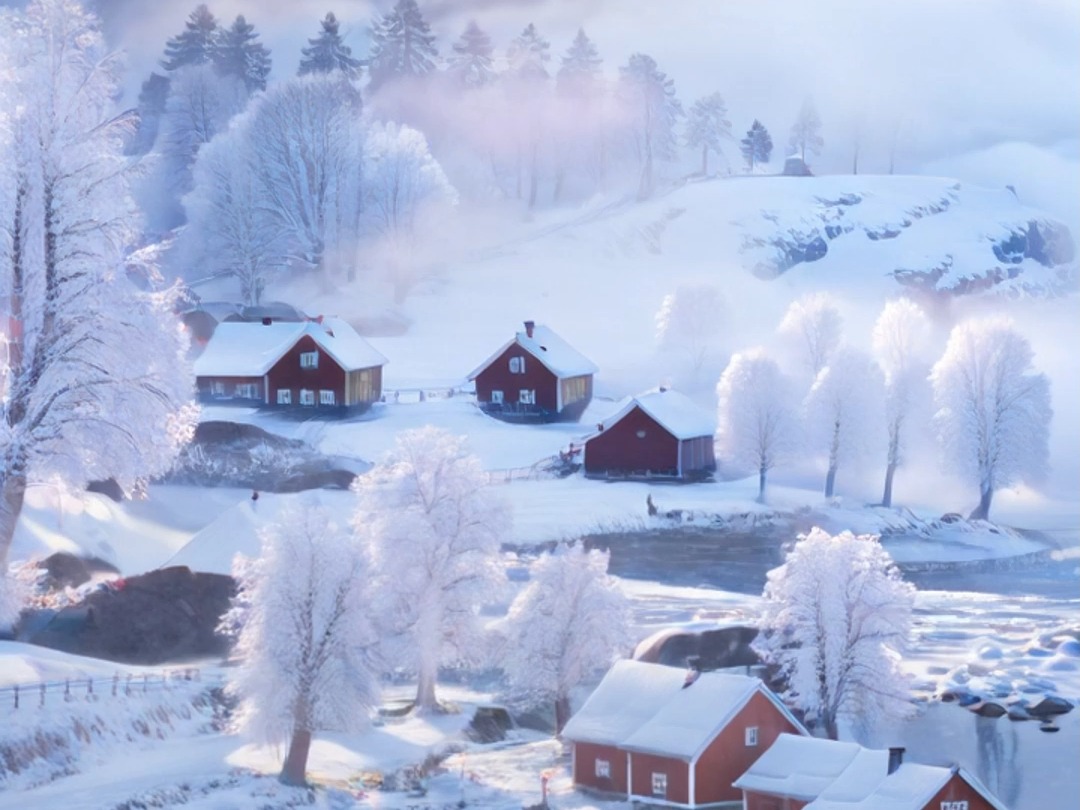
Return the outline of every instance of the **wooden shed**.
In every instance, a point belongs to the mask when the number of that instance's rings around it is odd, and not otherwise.
[[[563,738],[572,743],[572,773],[575,786],[655,803],[689,807],[738,801],[742,795],[731,783],[782,733],[806,734],[794,715],[755,677],[715,672],[698,672],[629,660],[617,662],[563,731]]]
[[[361,411],[380,399],[382,394],[382,366],[388,362],[343,320],[332,318],[300,322],[277,322],[268,318],[261,322],[226,322],[219,324],[204,351],[194,362],[199,398],[205,402],[266,406],[274,408],[339,412]]]
[[[598,430],[585,441],[583,463],[586,476],[609,478],[665,478],[682,481],[706,479],[716,468],[713,439],[715,427],[713,416],[676,391],[662,388],[630,398],[613,415],[597,426]]]
[[[469,375],[468,379],[475,382],[477,402],[483,412],[505,421],[535,423],[561,421],[577,421],[591,400],[593,393],[593,378],[598,368],[548,327],[525,320],[523,331],[516,334]]]
[[[1008,810],[973,774],[957,766],[946,767],[904,762],[904,748],[893,748],[886,750],[866,749],[858,744],[783,734],[734,784],[743,791],[744,810],[925,810]]]

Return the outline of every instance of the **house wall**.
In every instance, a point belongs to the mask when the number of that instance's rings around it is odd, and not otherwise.
[[[630,762],[632,794],[647,799],[653,797],[652,786],[652,773],[664,773],[667,777],[667,796],[654,798],[684,804],[689,803],[689,763],[679,760],[671,759],[650,754],[630,753]]]
[[[665,429],[637,406],[619,421],[606,427],[604,431],[586,441],[584,451],[584,467],[586,474],[604,474],[610,472],[617,475],[634,473],[675,474],[678,464],[678,441]],[[643,431],[645,436],[638,438],[638,431]]]
[[[703,436],[682,441],[681,465],[681,474],[686,475],[703,472],[710,472],[716,470],[713,436]]]
[[[277,406],[277,390],[288,389],[292,392],[292,407],[300,408],[300,390],[305,389],[315,391],[315,404],[312,409],[319,409],[319,390],[331,390],[335,392],[336,407],[344,406],[344,401],[346,373],[330,355],[320,349],[317,343],[308,335],[303,335],[297,342],[269,371],[269,405]],[[317,350],[319,356],[317,368],[300,368],[300,354]]]
[[[942,788],[928,803],[923,806],[922,810],[993,810],[993,806],[985,799],[967,782],[956,772]]]
[[[379,401],[382,395],[382,369],[379,365],[371,368],[348,371],[347,376],[347,404],[351,407],[366,405]]]
[[[234,377],[200,376],[195,379],[200,400],[208,402],[226,402],[231,401],[236,404],[245,404],[249,405],[253,402],[260,404],[264,402],[264,384],[263,377]],[[237,398],[235,394],[236,385],[251,384],[256,385],[257,395],[256,399]],[[223,383],[225,387],[225,396],[217,396],[212,393],[214,383]]]
[[[514,343],[490,364],[476,379],[477,402],[482,406],[491,404],[491,391],[502,390],[504,397],[504,403],[508,406],[516,405],[519,401],[519,393],[521,389],[535,390],[536,394],[535,408],[522,407],[526,410],[542,410],[555,414],[557,410],[558,378],[530,353]],[[512,357],[525,357],[525,374],[510,373],[509,362]]]
[[[562,392],[562,405],[561,420],[566,421],[577,421],[581,416],[591,401],[593,394],[593,374],[566,378],[561,380],[559,384]]]
[[[626,794],[626,753],[613,747],[575,741],[573,758],[574,768],[573,780],[575,785],[611,793]],[[607,760],[610,768],[610,778],[606,779],[596,777],[596,759]]]
[[[715,738],[697,760],[695,774],[695,800],[696,804],[741,800],[742,792],[731,785],[775,742],[780,733],[802,734],[800,730],[759,690]],[[746,746],[746,731],[747,727],[757,727],[757,745]],[[781,805],[775,810],[799,810],[802,805]]]
[[[747,792],[745,800],[745,810],[801,810],[809,803],[801,800]]]

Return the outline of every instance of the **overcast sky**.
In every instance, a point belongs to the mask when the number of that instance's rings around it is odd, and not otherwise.
[[[1075,223],[1080,221],[1080,8],[1078,0],[815,0],[419,0],[445,54],[470,17],[490,32],[499,52],[530,21],[551,41],[557,59],[580,26],[596,41],[611,75],[634,51],[648,52],[673,79],[685,105],[702,95],[719,90],[727,100],[735,130],[742,134],[756,117],[769,128],[779,149],[784,147],[791,122],[804,96],[813,95],[824,123],[825,152],[814,164],[818,171],[849,171],[857,132],[861,134],[860,170],[886,172],[895,136],[896,171],[945,173],[989,185],[1014,184],[1023,198]],[[314,34],[325,11],[334,10],[356,53],[367,55],[369,25],[373,15],[392,6],[391,0],[209,0],[211,10],[226,21],[241,13],[254,23],[273,52],[275,79],[294,73],[305,38]],[[195,3],[158,0],[99,0],[111,37],[130,54],[129,97],[160,57],[166,38],[180,31]]]

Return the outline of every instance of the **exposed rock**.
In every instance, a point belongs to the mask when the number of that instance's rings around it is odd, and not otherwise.
[[[731,626],[697,632],[687,631],[658,634],[652,644],[646,643],[640,646],[635,656],[638,660],[678,667],[686,667],[692,658],[698,667],[705,671],[734,667],[749,667],[761,664],[761,660],[750,646],[758,633],[757,627]]]
[[[1028,711],[1031,716],[1042,719],[1046,719],[1053,716],[1066,714],[1072,711],[1073,707],[1072,703],[1065,699],[1055,695],[1046,695],[1036,704],[1028,708]]]
[[[115,502],[119,503],[123,501],[125,496],[123,491],[115,479],[111,478],[99,481],[92,481],[87,485],[86,491],[105,495]]]
[[[51,555],[41,562],[38,567],[43,568],[46,573],[40,587],[51,591],[69,587],[76,588],[91,580],[94,574],[119,574],[118,568],[98,558],[81,558],[66,552],[58,552]]]

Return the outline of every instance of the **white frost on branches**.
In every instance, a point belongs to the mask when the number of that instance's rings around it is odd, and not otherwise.
[[[830,738],[837,739],[837,720],[847,719],[867,733],[884,720],[906,717],[911,713],[910,686],[899,665],[910,635],[915,588],[901,578],[900,573],[876,536],[844,532],[834,537],[816,527],[808,535],[801,535],[781,566],[769,572],[764,594],[764,611],[755,647],[767,662],[777,665],[787,682],[784,700],[806,712],[808,719],[821,724]]]
[[[471,661],[480,655],[482,632],[478,610],[506,584],[499,562],[499,548],[509,529],[509,513],[504,503],[494,495],[478,459],[467,452],[466,438],[429,426],[400,433],[386,458],[353,484],[360,504],[354,518],[355,530],[372,552],[383,589],[389,632],[398,637],[398,658],[418,673],[417,709],[430,710],[438,707],[435,690],[439,666]]]
[[[665,296],[655,316],[656,338],[658,345],[662,350],[686,352],[695,380],[707,362],[719,339],[729,318],[727,299],[716,285],[699,282],[679,285],[674,292]]]
[[[791,303],[778,328],[779,333],[794,343],[811,375],[816,376],[827,364],[830,356],[840,345],[844,323],[834,299],[826,293],[815,293],[803,297]]]
[[[794,453],[799,443],[798,414],[792,386],[782,373],[777,363],[760,348],[734,354],[717,385],[718,409],[717,450],[725,460],[739,468],[757,471],[759,478],[759,500],[764,500],[767,473]]]
[[[607,670],[631,643],[629,601],[619,588],[616,580],[608,574],[609,553],[598,550],[587,551],[583,544],[569,544],[543,555],[530,568],[530,582],[514,601],[504,624],[505,636],[502,666],[508,677],[512,694],[533,704],[554,703],[557,734],[570,716],[569,691],[588,679]]]
[[[832,497],[837,470],[842,465],[870,454],[879,445],[883,431],[884,380],[880,369],[868,355],[855,349],[845,347],[833,352],[828,363],[818,374],[805,400],[809,447],[826,455],[828,462],[825,496]]]
[[[290,742],[282,777],[293,783],[302,782],[311,735],[317,731],[357,731],[366,726],[372,708],[377,705],[378,690],[371,654],[378,639],[371,620],[375,603],[369,557],[361,542],[332,522],[325,508],[314,502],[286,506],[277,524],[264,529],[260,557],[254,561],[240,558],[234,569],[240,587],[231,612],[221,622],[229,633],[240,627],[235,652],[242,664],[230,673],[229,689],[242,699],[235,718],[239,729],[266,743]]]
[[[947,468],[979,487],[980,502],[970,517],[987,520],[994,491],[1021,481],[1035,482],[1045,475],[1048,464],[1049,425],[1052,418],[1049,378],[1034,371],[1031,345],[1006,318],[963,322],[952,330],[943,356],[934,366],[931,374],[936,412],[933,422]]]

